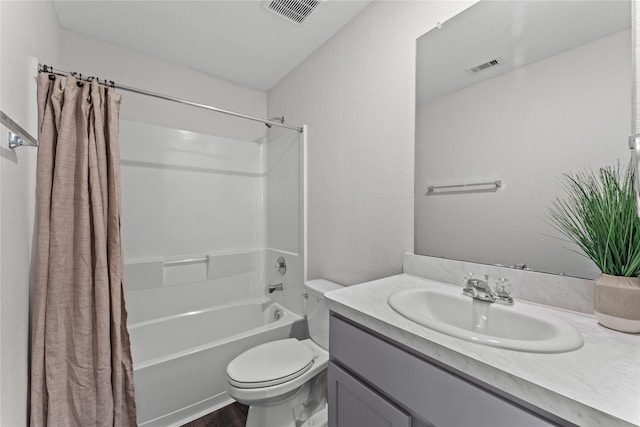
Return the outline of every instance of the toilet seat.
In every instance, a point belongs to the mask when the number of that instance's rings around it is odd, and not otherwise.
[[[265,343],[250,349],[238,356],[227,365],[227,381],[233,386],[245,389],[261,388],[283,384],[300,376],[312,368],[315,358],[314,352],[307,346],[296,339],[292,338]]]

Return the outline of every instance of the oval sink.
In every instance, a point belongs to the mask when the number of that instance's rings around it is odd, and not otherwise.
[[[581,348],[584,343],[582,335],[569,323],[534,307],[522,304],[509,306],[475,300],[467,296],[461,295],[459,290],[406,289],[395,292],[389,296],[388,303],[399,314],[414,322],[450,336],[485,345],[520,351],[542,353],[556,353],[572,351]]]

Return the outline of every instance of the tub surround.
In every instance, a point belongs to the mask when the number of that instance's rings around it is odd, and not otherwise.
[[[215,305],[222,305],[251,298],[258,298],[264,296],[266,291],[260,278],[260,259],[265,251],[249,250],[243,252],[189,254],[179,257],[172,257],[125,261],[125,287],[127,307],[129,314],[128,325],[132,326],[138,323],[205,309]]]
[[[536,304],[540,309],[569,322],[581,332],[586,343],[580,350],[559,354],[534,354],[488,347],[460,340],[423,327],[396,313],[386,302],[389,295],[398,290],[412,288],[449,288],[453,285],[406,274],[402,274],[330,292],[325,295],[332,311],[427,357],[451,367],[489,386],[570,422],[582,426],[640,426],[640,336],[620,333],[598,326],[594,316]],[[421,257],[405,256],[405,270],[414,271],[421,269],[425,273],[436,270],[440,274],[446,270],[417,265]],[[519,304],[528,304],[518,298],[516,293],[515,311]],[[458,273],[453,273],[459,284]],[[514,282],[514,290],[518,288]]]

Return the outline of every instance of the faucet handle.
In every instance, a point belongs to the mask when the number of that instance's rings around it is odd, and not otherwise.
[[[469,288],[473,286],[481,285],[486,284],[488,285],[489,281],[489,274],[484,274],[481,279],[480,276],[470,272],[470,273],[465,274],[464,278],[465,288]]]
[[[489,284],[489,277],[486,273],[483,280],[477,277],[472,273],[470,273],[465,276],[466,280],[463,290],[462,294],[478,300],[493,302],[494,298],[493,293]]]
[[[473,283],[478,279],[475,274],[471,273],[468,273],[464,275],[464,286],[465,290],[471,290],[472,283]]]
[[[464,280],[465,286],[470,286],[470,283],[477,280],[481,280],[478,275],[475,274],[471,272],[469,272],[464,275]],[[489,277],[485,275],[485,281]]]
[[[277,272],[282,275],[286,274],[287,270],[287,268],[286,261],[284,257],[280,256],[276,261],[274,267]]]
[[[497,302],[510,305],[513,304],[513,299],[511,295],[512,293],[512,286],[509,280],[505,278],[501,278],[497,280],[494,289],[494,293],[496,301]]]
[[[469,296],[471,296],[472,292],[472,284],[474,280],[475,279],[476,279],[475,275],[470,272],[464,275],[464,285],[463,294],[465,294]]]

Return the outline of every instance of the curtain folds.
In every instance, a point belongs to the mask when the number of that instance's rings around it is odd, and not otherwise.
[[[74,77],[67,76],[63,89],[60,77],[53,80],[45,73],[40,73],[38,79],[38,99],[40,134],[37,171],[36,250],[35,280],[32,298],[30,426],[136,426],[132,363],[122,285],[123,267],[120,224],[121,211],[118,130],[120,95],[96,83],[80,85]]]

